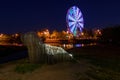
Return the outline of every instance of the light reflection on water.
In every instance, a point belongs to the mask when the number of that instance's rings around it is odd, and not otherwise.
[[[98,45],[95,43],[83,44],[71,44],[73,43],[66,44],[54,43],[45,43],[47,44],[51,44],[49,45],[61,47],[65,49],[69,49],[78,47],[81,48],[79,47],[91,46]],[[16,46],[23,46],[23,44],[11,43],[4,43],[0,42],[0,45],[4,45],[9,46],[7,45]]]
[[[61,47],[65,49],[69,49],[77,47],[81,48],[79,47],[91,46],[98,45],[95,43],[83,44],[66,44],[54,43],[46,43],[52,45],[52,46],[56,46]]]
[[[23,46],[23,44],[13,43],[4,42],[0,42],[0,45],[7,46]]]

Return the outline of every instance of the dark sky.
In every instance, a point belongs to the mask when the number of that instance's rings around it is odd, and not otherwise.
[[[14,0],[16,1],[10,0],[1,0],[0,3],[0,33],[10,33],[21,32],[36,31],[40,29],[47,28],[51,30],[53,30],[55,29],[59,31],[64,30],[66,30],[66,15],[67,11],[70,7],[75,5],[79,7],[81,10],[83,14],[85,26],[85,28],[93,28],[98,27],[103,28],[101,27],[113,25],[120,24],[120,0],[31,0],[27,1],[23,0]]]

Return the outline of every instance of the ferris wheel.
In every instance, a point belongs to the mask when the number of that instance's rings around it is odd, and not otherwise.
[[[67,13],[66,18],[67,25],[68,29],[70,32],[71,33],[75,36],[77,36],[78,32],[82,32],[83,26],[84,28],[84,23],[83,16],[81,10],[76,6],[74,6],[70,8]]]

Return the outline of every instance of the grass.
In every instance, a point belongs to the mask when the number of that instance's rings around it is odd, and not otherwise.
[[[85,75],[79,72],[77,73],[75,73],[75,75],[77,78],[77,80],[90,80],[89,77],[88,77]]]
[[[87,71],[86,74],[88,76],[96,80],[120,80],[120,76],[119,78],[120,73],[113,71],[109,69],[106,69],[98,67],[99,68],[93,68]]]
[[[90,65],[95,66],[93,67],[86,71],[88,72],[85,73],[86,75],[87,76],[90,78],[87,80],[120,80],[120,59],[112,58],[113,59],[109,58],[101,59],[102,58],[97,58],[94,56],[84,55],[80,55],[79,58],[81,60],[87,60],[88,64],[92,64]],[[81,77],[81,75],[82,74],[78,74],[78,77]],[[79,80],[85,77],[82,76],[83,77],[79,79]],[[91,78],[93,79],[90,79]]]
[[[79,55],[79,59],[81,60],[82,59],[86,60],[91,64],[95,66],[100,67],[107,69],[109,69],[113,70],[117,72],[120,72],[120,58],[98,58],[94,56],[86,55]]]
[[[22,63],[24,64],[20,64],[15,67],[15,72],[24,74],[25,73],[31,72],[35,70],[36,70],[36,69],[41,67],[41,64],[36,64],[26,63]]]
[[[74,56],[74,58],[80,61],[87,61],[88,66],[89,64],[93,66],[85,72],[86,77],[88,76],[89,78],[85,80],[120,80],[120,53],[119,55],[120,51],[119,52],[120,48],[119,47],[115,47],[115,48],[110,46],[109,48],[109,46],[105,47],[107,46],[102,47],[94,46],[96,47],[91,47],[87,48],[87,47],[79,49],[80,48],[72,50],[73,52],[71,53],[75,53]],[[78,72],[77,77],[81,78],[77,80],[82,80],[83,77],[84,79],[84,76],[81,77],[81,74],[79,73]]]
[[[99,66],[105,69],[109,69],[117,72],[120,72],[120,59],[103,59],[105,60],[96,59],[92,60],[94,59],[91,59],[90,63],[96,66]]]
[[[12,64],[14,64],[18,63],[15,67],[14,71],[18,73],[24,74],[27,73],[32,72],[37,69],[41,67],[43,65],[41,64],[37,64],[29,63],[29,62],[28,58],[24,58],[26,59],[16,60],[18,61],[13,61]]]
[[[120,80],[120,75],[119,77],[120,73],[120,59],[104,59],[100,60],[100,59],[91,58],[90,60],[89,58],[89,63],[90,63],[96,67],[94,70],[94,68],[90,70],[87,71],[86,74],[91,77],[97,80]]]

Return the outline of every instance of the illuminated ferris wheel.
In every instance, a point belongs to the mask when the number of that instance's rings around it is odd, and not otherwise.
[[[81,10],[76,6],[74,6],[70,8],[67,13],[66,18],[67,25],[69,32],[73,34],[75,36],[79,35],[78,34],[78,32],[82,32],[83,26],[84,28],[84,23],[83,16]]]

